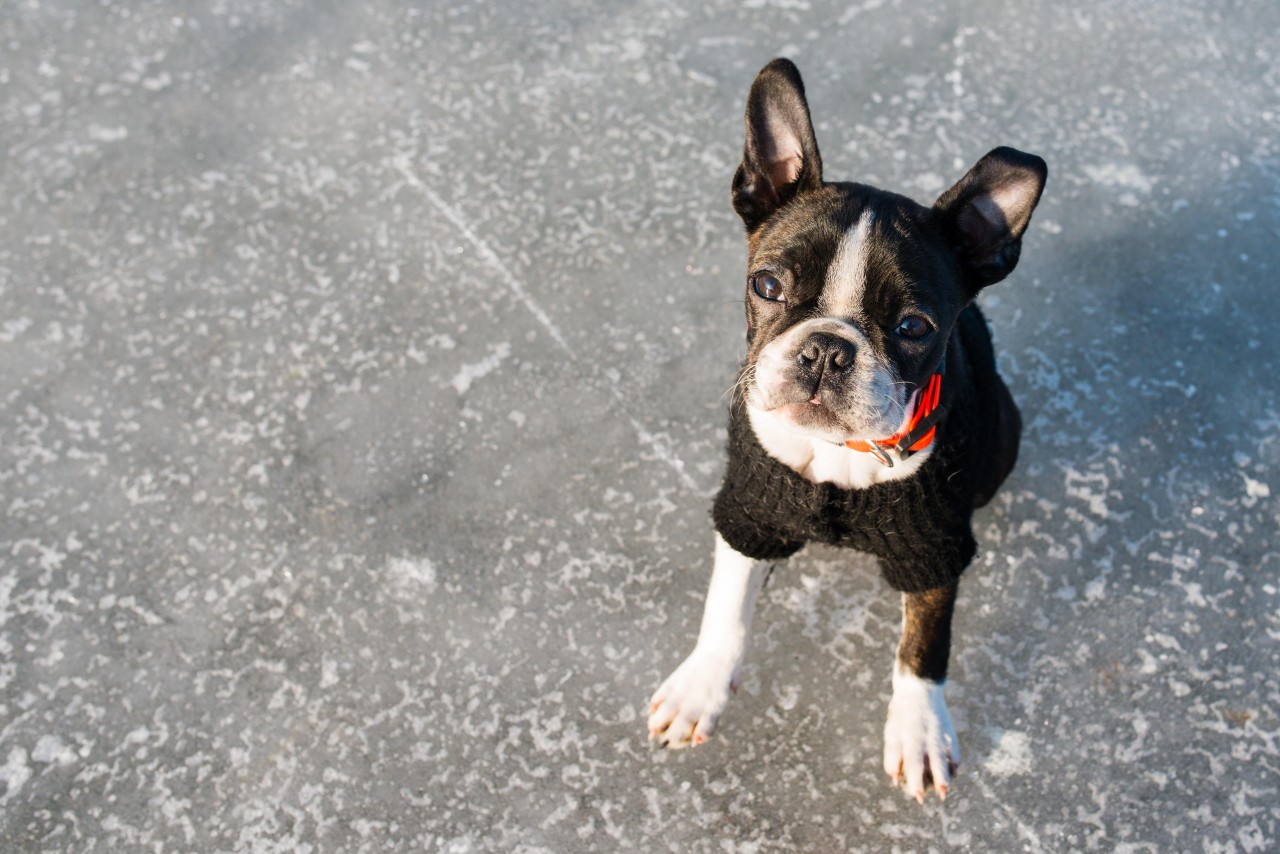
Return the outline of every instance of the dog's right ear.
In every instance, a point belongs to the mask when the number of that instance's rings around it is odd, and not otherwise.
[[[1044,188],[1047,177],[1047,164],[1040,157],[1007,147],[1000,147],[988,153],[955,185],[939,198],[935,206],[952,234],[952,240],[968,276],[972,293],[1003,279],[1013,271],[1020,257],[1021,239]]]
[[[820,187],[822,182],[822,165],[814,134],[802,80],[797,67],[789,60],[780,58],[772,61],[759,72],[750,90],[745,116],[746,138],[742,162],[734,176],[732,197],[734,207],[749,231],[753,231],[799,192]]]

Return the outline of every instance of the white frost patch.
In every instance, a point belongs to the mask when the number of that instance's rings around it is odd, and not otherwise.
[[[746,0],[743,4],[746,8],[763,8],[768,7],[781,10],[800,11],[808,11],[811,7],[808,0]]]
[[[123,127],[106,127],[95,124],[91,124],[88,129],[88,134],[90,139],[96,142],[115,142],[127,138],[128,134],[127,128]]]
[[[172,84],[172,78],[170,74],[163,71],[156,75],[142,80],[142,86],[149,91],[154,92],[160,91],[168,87]]]
[[[778,704],[786,711],[791,711],[796,707],[800,694],[798,685],[787,685],[780,688],[775,686],[775,692],[778,696]]]
[[[1033,765],[1033,756],[1029,737],[1023,732],[995,730],[995,747],[984,763],[984,768],[994,774],[1005,777],[1020,774],[1031,773]]]
[[[511,350],[510,342],[503,342],[491,347],[491,354],[477,363],[464,365],[450,382],[459,394],[465,394],[476,380],[480,379],[497,369],[502,362],[509,357]]]
[[[0,796],[0,803],[4,803],[12,799],[31,777],[31,770],[27,763],[27,751],[15,746],[9,753],[6,763],[0,767],[0,781],[6,785],[4,794]]]
[[[1090,472],[1086,473],[1064,466],[1067,496],[1085,501],[1088,505],[1090,512],[1104,520],[1111,516],[1107,505],[1109,478],[1102,472]]]
[[[1106,580],[1105,576],[1100,576],[1086,583],[1084,590],[1084,594],[1087,601],[1094,602],[1102,599],[1105,594],[1106,584]]]
[[[1088,166],[1084,167],[1085,174],[1094,182],[1104,186],[1134,190],[1144,193],[1149,193],[1153,186],[1154,180],[1146,175],[1134,165],[1130,164],[1123,165],[1112,163],[1098,166]]]
[[[2,330],[0,330],[0,343],[11,343],[24,333],[33,325],[32,319],[24,316],[16,319],[4,321]]]
[[[1247,475],[1241,473],[1245,483],[1246,495],[1251,498],[1264,498],[1269,497],[1271,493],[1269,486],[1265,483],[1251,478]]]
[[[493,625],[491,630],[493,634],[500,633],[506,625],[519,611],[513,606],[506,606],[499,612],[497,621]]]
[[[339,680],[338,663],[331,659],[325,657],[322,661],[322,675],[319,687],[323,689],[338,684]]]
[[[16,586],[17,578],[16,574],[0,576],[0,626],[6,625],[10,617],[14,614],[12,592]],[[7,660],[12,652],[12,645],[8,640],[6,634],[0,633],[0,660]],[[6,689],[13,672],[10,668],[0,668],[0,690]]]
[[[416,559],[406,558],[392,558],[387,562],[386,573],[395,586],[404,591],[415,591],[424,590],[429,593],[435,590],[437,583],[436,571],[433,563],[427,558]]]
[[[643,58],[646,52],[646,46],[644,42],[635,38],[627,38],[613,48],[619,52],[616,54],[618,62],[623,63],[638,61]]]
[[[864,2],[852,6],[845,11],[837,22],[840,25],[845,25],[849,23],[856,17],[861,14],[873,11],[884,5],[884,0],[864,0]]]
[[[1142,648],[1138,648],[1136,652],[1141,661],[1139,668],[1139,672],[1145,675],[1153,675],[1158,672],[1159,668],[1158,662],[1154,655]]]
[[[1205,607],[1209,604],[1208,600],[1204,597],[1202,584],[1189,582],[1183,585],[1187,603],[1196,607]]]
[[[39,739],[31,754],[31,760],[46,764],[56,763],[62,765],[68,765],[76,761],[76,755],[57,735],[45,735]]]

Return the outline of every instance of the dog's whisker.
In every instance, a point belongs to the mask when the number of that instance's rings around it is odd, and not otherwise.
[[[734,383],[721,395],[720,399],[723,400],[726,395],[734,395],[731,401],[735,404],[738,403],[743,396],[734,394],[734,393],[747,386],[754,377],[757,366],[753,363],[748,365],[742,370]]]

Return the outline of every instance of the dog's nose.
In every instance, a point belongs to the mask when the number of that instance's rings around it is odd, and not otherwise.
[[[798,353],[798,358],[802,366],[809,368],[820,368],[831,371],[842,372],[850,370],[854,364],[856,353],[853,343],[842,337],[826,333],[816,333],[803,344]]]

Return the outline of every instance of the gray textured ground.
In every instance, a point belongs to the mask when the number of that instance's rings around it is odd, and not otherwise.
[[[1280,257],[1280,7],[1273,3],[925,3],[815,0],[445,3],[47,3],[0,5],[0,847],[6,850],[885,851],[1264,851],[1280,846],[1280,573],[1276,275]],[[983,551],[963,587],[949,700],[967,758],[948,804],[918,807],[883,781],[878,757],[898,608],[868,559],[813,548],[776,573],[764,597],[744,683],[712,744],[680,755],[650,752],[641,720],[646,696],[691,647],[710,564],[708,505],[721,465],[723,398],[742,352],[740,228],[727,203],[746,89],[756,68],[783,53],[805,71],[829,177],[862,179],[929,201],[991,146],[1008,143],[1044,155],[1052,176],[1015,276],[985,296],[1005,372],[1027,420],[1022,463],[999,500],[977,518]]]

